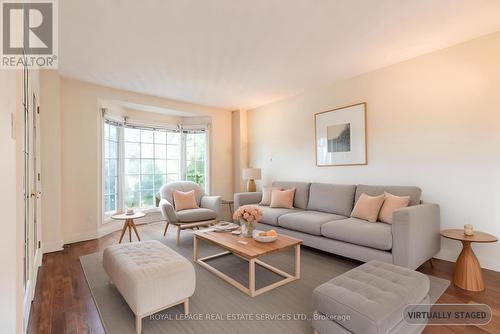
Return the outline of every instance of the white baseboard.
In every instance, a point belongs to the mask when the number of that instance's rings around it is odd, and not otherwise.
[[[104,236],[114,232],[122,229],[123,227],[123,222],[117,221],[111,221],[109,222],[101,225],[98,230],[97,236],[100,238]]]
[[[67,236],[64,237],[64,244],[68,244],[73,243],[90,240],[96,239],[98,237],[96,229],[91,231],[88,231],[82,232]]]
[[[29,318],[31,307],[31,300],[32,302],[31,296],[31,292],[33,285],[31,280],[26,281],[26,287],[23,299],[23,325],[22,327],[23,333],[27,333],[28,326],[29,322]]]
[[[61,251],[63,248],[63,240],[57,240],[59,241],[45,243],[44,241],[42,244],[43,254],[48,253],[59,251]]]
[[[42,263],[43,254],[41,249],[37,249],[35,253],[33,267],[31,268],[32,272],[30,273],[31,279],[27,281],[27,283],[23,300],[23,332],[26,333],[29,320],[30,313],[32,301],[34,298],[35,290],[37,282],[38,274],[38,270]]]

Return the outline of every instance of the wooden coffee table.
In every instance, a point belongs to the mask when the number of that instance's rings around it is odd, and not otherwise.
[[[472,242],[485,243],[496,242],[497,238],[494,236],[483,232],[475,231],[473,236],[466,236],[463,229],[449,229],[440,231],[441,236],[450,239],[461,241],[463,248],[456,262],[454,277],[454,284],[460,288],[470,291],[483,291],[485,288],[482,276],[481,268],[479,262],[472,249],[471,244]]]
[[[300,250],[301,240],[282,235],[279,235],[277,240],[271,243],[260,243],[251,238],[247,238],[234,235],[229,232],[205,232],[202,230],[194,233],[194,261],[219,277],[253,298],[254,297],[300,278]],[[247,261],[249,265],[249,286],[247,287],[210,265],[205,261],[223,256],[233,254]],[[293,275],[272,266],[258,259],[258,258],[271,253],[287,250],[294,247],[295,253],[295,271]],[[283,279],[269,285],[256,290],[255,285],[255,267],[257,264],[283,277]],[[198,258],[198,243],[200,239],[213,244],[227,250],[224,252],[202,258]]]

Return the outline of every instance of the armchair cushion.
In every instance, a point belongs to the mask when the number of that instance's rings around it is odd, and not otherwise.
[[[216,219],[217,215],[215,211],[209,209],[203,208],[198,208],[196,209],[188,209],[177,212],[178,223],[186,223],[206,221]]]

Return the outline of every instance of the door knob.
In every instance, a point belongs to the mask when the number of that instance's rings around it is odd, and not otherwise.
[[[30,195],[31,198],[38,198],[36,199],[40,198],[41,192],[32,192]]]

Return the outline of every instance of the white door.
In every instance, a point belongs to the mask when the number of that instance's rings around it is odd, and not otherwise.
[[[40,247],[41,228],[40,219],[41,215],[40,194],[40,162],[39,155],[40,149],[39,137],[37,131],[39,128],[39,113],[37,93],[33,87],[31,74],[29,70],[25,68],[24,72],[23,95],[23,136],[24,170],[23,176],[24,184],[24,276],[23,274],[25,292],[24,299],[24,325],[26,326],[28,320],[31,302],[34,296],[38,266],[41,264],[41,259],[42,253]]]

